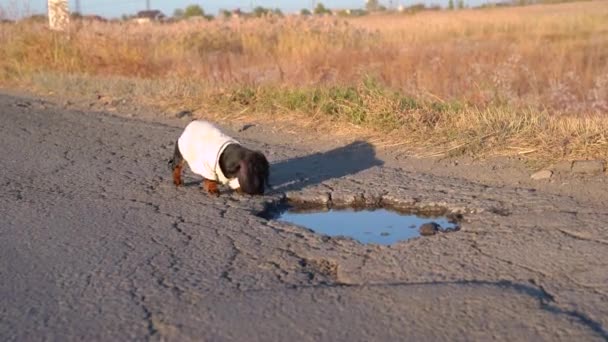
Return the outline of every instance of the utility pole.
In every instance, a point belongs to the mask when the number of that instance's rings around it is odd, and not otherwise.
[[[69,23],[69,9],[67,0],[48,0],[47,4],[48,6],[48,11],[49,27],[53,30],[59,30],[61,31],[66,30]]]
[[[150,8],[150,0],[146,0],[146,10],[148,10],[149,12]]]
[[[75,0],[75,12],[81,15],[82,15],[81,8],[80,0]]]

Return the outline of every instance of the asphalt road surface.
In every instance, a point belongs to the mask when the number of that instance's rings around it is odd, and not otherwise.
[[[125,340],[210,341],[427,341],[454,340],[608,341],[608,208],[523,188],[494,188],[472,182],[409,172],[383,165],[370,146],[362,141],[327,151],[306,151],[295,143],[267,144],[264,135],[243,137],[231,131],[247,145],[263,150],[269,156],[274,192],[262,198],[249,198],[225,191],[218,199],[205,195],[194,175],[186,175],[186,187],[174,188],[167,164],[174,142],[187,120],[146,120],[65,109],[39,100],[0,95],[0,341],[120,341]],[[438,205],[466,213],[462,231],[415,239],[388,247],[360,244],[348,239],[329,239],[300,228],[256,216],[268,203],[284,197],[337,202],[360,200],[404,206]]]

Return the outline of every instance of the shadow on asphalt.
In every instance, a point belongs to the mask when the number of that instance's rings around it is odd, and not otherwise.
[[[312,185],[316,185],[328,180],[355,174],[375,166],[382,166],[384,162],[376,158],[375,148],[367,142],[361,141],[356,141],[345,146],[322,152],[276,162],[271,165],[271,177],[270,182],[273,187],[273,192],[296,191]]]

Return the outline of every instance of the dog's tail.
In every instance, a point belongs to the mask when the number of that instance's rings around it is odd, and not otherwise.
[[[183,160],[183,156],[179,150],[178,142],[176,140],[173,156],[168,162],[168,164],[171,170],[173,170],[182,164]]]

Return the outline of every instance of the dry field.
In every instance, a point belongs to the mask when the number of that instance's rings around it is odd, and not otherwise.
[[[47,31],[42,23],[0,24],[0,86],[21,87],[73,96],[102,93],[110,97],[127,98],[166,109],[192,108],[209,117],[244,114],[257,118],[286,119],[295,118],[304,123],[330,123],[335,127],[361,127],[419,155],[449,155],[466,153],[478,156],[520,154],[536,160],[608,157],[608,2],[597,1],[500,9],[425,12],[410,15],[370,16],[358,18],[276,18],[237,20],[193,21],[168,24],[75,23],[68,34]]]

